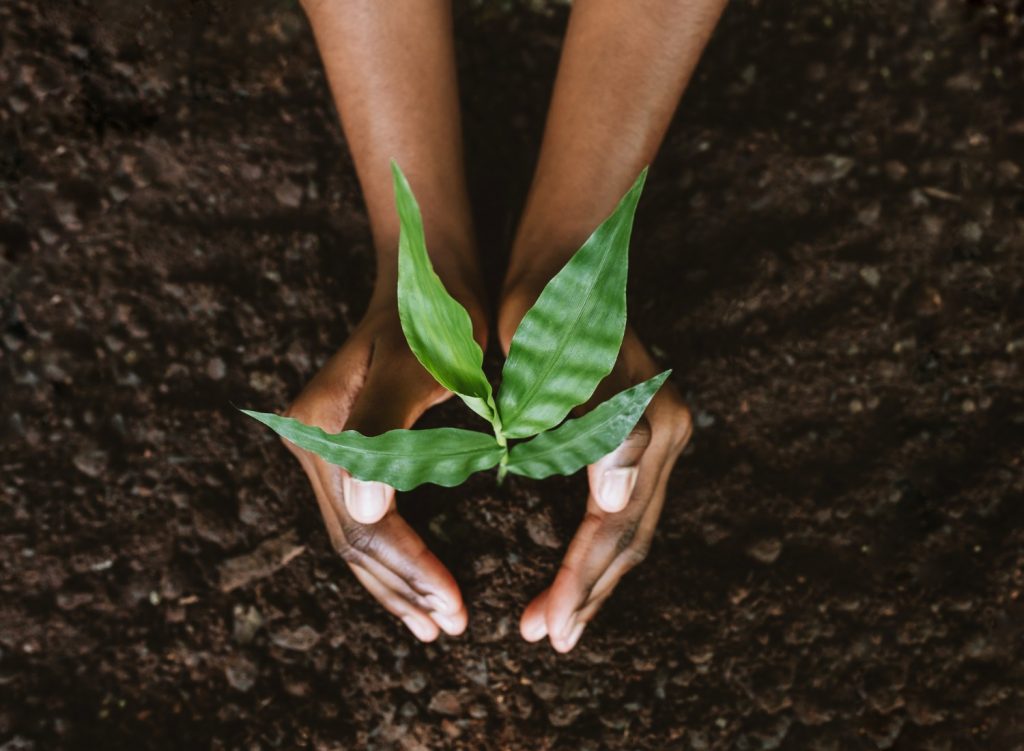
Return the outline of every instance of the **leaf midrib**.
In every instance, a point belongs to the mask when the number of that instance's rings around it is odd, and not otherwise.
[[[512,418],[503,418],[509,426],[514,426],[517,418],[521,416],[525,408],[540,387],[546,383],[546,378],[564,350],[570,337],[562,337],[562,343],[555,351],[553,357],[548,358],[545,367],[541,370],[545,378],[536,378],[533,385],[529,387],[524,398],[520,400],[521,406]],[[582,316],[583,312],[593,295],[596,285],[594,285],[587,294],[583,303],[580,307],[570,330],[574,329]],[[610,260],[612,253],[605,253],[598,271],[602,273]]]
[[[342,435],[340,434],[329,434],[318,428],[314,428],[321,434],[311,437],[315,440],[325,442],[328,446],[364,455],[371,456],[406,458],[410,457],[410,453],[405,453],[382,450],[375,450],[352,446],[344,446],[329,442],[331,435]],[[482,453],[492,450],[491,446],[444,453],[434,453],[422,456],[425,459],[439,459],[462,456],[477,453]],[[378,436],[366,436],[355,431],[351,431],[363,438],[373,438]],[[501,449],[496,443],[494,449]]]
[[[581,432],[567,441],[560,443],[556,443],[549,448],[534,454],[533,456],[526,459],[515,462],[521,464],[532,461],[537,461],[549,455],[563,452],[569,447],[581,440],[586,438],[614,421],[625,418],[627,415],[620,413],[609,418],[605,418],[596,422],[592,427]],[[584,420],[586,416],[579,418]]]

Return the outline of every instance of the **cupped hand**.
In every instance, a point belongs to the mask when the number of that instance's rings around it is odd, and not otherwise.
[[[646,557],[663,506],[669,477],[693,430],[689,411],[672,383],[666,383],[653,398],[640,422],[620,447],[587,468],[589,489],[585,516],[550,587],[541,592],[526,608],[519,623],[522,636],[531,643],[547,637],[558,652],[569,652],[578,642],[584,630],[613,591],[622,577]],[[629,326],[614,370],[604,380],[583,412],[624,389],[646,380],[661,371]],[[535,296],[506,295],[499,331],[506,354],[516,326]]]
[[[359,580],[386,609],[400,618],[418,639],[429,642],[437,638],[440,629],[453,636],[464,632],[468,617],[455,579],[414,530],[395,512],[395,489],[385,484],[354,479],[347,471],[285,441],[285,445],[298,459],[310,480],[332,544]],[[406,344],[394,304],[368,313],[341,349],[324,365],[286,412],[289,416],[332,433],[352,429],[371,436],[394,428],[410,428],[426,409],[452,396],[424,370]]]

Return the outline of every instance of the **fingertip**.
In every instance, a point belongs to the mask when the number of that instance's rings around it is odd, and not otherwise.
[[[373,524],[381,520],[386,514],[395,490],[384,483],[364,481],[345,474],[343,485],[344,498],[347,510],[354,520],[362,524]]]
[[[453,615],[434,611],[430,613],[430,617],[436,622],[445,633],[451,636],[460,636],[465,630],[468,623],[468,614],[464,608]]]
[[[418,640],[425,642],[432,642],[438,638],[440,631],[437,624],[431,619],[416,613],[410,613],[402,617],[402,621]]]
[[[520,632],[525,641],[534,642],[541,640],[548,634],[546,615],[547,601],[550,587],[541,592],[525,609],[520,620]]]
[[[554,649],[558,652],[563,654],[571,651],[576,645],[586,627],[586,623],[581,621],[576,623],[572,627],[568,634],[564,635],[559,638],[552,638],[551,642]]]
[[[547,628],[543,619],[535,617],[528,619],[524,617],[521,621],[520,626],[520,631],[523,638],[528,642],[536,642],[544,638],[547,634]]]

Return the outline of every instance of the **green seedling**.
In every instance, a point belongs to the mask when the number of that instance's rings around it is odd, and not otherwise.
[[[404,175],[392,161],[395,197],[400,221],[398,303],[401,326],[413,354],[438,383],[459,396],[471,410],[491,423],[492,433],[452,428],[396,430],[370,437],[351,430],[333,434],[276,414],[242,410],[296,445],[342,467],[358,479],[383,482],[403,491],[427,482],[449,487],[463,483],[471,473],[498,467],[499,482],[508,473],[539,479],[555,474],[568,475],[608,454],[623,442],[671,371],[666,371],[608,399],[581,417],[566,419],[572,409],[588,401],[616,361],[625,331],[628,248],[635,212],[646,177],[646,168],[614,210],[544,289],[515,332],[496,395],[482,368],[483,353],[473,337],[470,317],[466,309],[449,294],[433,268],[427,251],[420,209]]]

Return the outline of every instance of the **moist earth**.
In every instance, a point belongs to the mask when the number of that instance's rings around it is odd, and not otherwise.
[[[372,600],[331,550],[305,478],[278,440],[233,408],[281,409],[347,336],[367,303],[374,264],[364,208],[309,29],[296,3],[276,1],[4,2],[0,19],[0,749],[111,748],[520,749],[541,750],[874,749],[977,750],[1024,749],[1024,389],[1024,39],[1021,2],[734,2],[726,11],[649,176],[631,254],[630,319],[692,405],[696,434],[674,473],[655,544],[568,656],[517,636],[520,609],[550,580],[583,512],[584,476],[538,482],[478,476],[455,490],[427,486],[403,496],[400,507],[456,576],[470,608],[468,633],[422,646]],[[495,290],[534,160],[569,7],[557,3],[456,3],[458,49],[470,179],[489,282]],[[457,403],[432,412],[427,424],[473,424]]]

